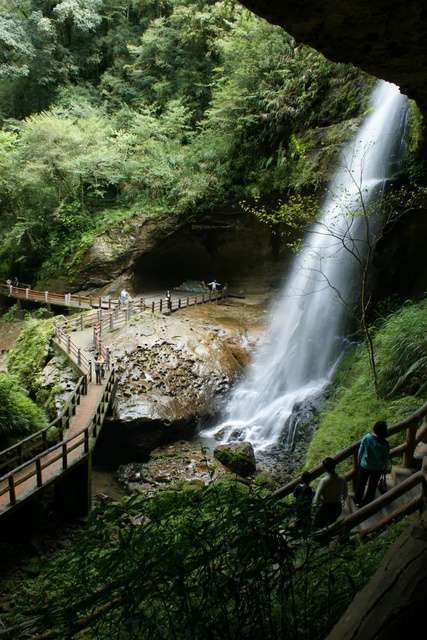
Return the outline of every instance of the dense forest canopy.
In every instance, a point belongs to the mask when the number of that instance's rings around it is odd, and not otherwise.
[[[22,281],[34,283],[58,270],[71,276],[96,235],[130,217],[146,214],[168,213],[193,218],[211,213],[216,206],[256,194],[266,197],[314,187],[327,175],[329,162],[335,150],[351,131],[352,119],[361,114],[370,79],[349,65],[334,65],[312,49],[298,44],[284,31],[261,20],[234,2],[201,0],[0,0],[0,196],[1,218],[0,272],[3,279],[18,271]]]

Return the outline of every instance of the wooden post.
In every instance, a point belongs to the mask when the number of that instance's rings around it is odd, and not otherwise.
[[[62,446],[62,465],[64,470],[66,470],[68,467],[67,454],[67,444],[65,441],[64,444]]]
[[[155,309],[155,304],[153,300],[152,305],[152,312],[154,315]]]
[[[8,480],[9,480],[9,490],[10,504],[15,506],[16,502],[16,495],[15,488],[14,477],[15,476],[11,475]]]
[[[37,482],[37,486],[40,487],[41,487],[43,483],[42,478],[42,471],[41,462],[40,458],[37,458],[36,461],[36,468]]]
[[[358,474],[358,452],[353,453],[353,466],[352,483],[352,487],[354,493],[356,491],[356,487]]]
[[[84,432],[84,452],[87,453],[89,452],[89,430],[87,427]]]
[[[413,422],[407,429],[406,438],[406,444],[407,446],[403,458],[403,466],[407,468],[411,468],[414,464],[414,452],[416,444],[416,438],[417,422]]]

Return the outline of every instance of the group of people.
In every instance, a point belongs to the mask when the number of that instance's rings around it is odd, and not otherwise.
[[[12,278],[8,278],[6,281],[6,283],[8,286],[19,287],[19,280],[17,276],[16,275],[12,282]]]
[[[306,531],[321,529],[334,523],[341,514],[343,507],[348,495],[347,484],[345,477],[335,472],[336,464],[332,458],[328,457],[323,462],[323,467],[327,474],[322,478],[314,494],[311,485],[311,474],[307,471],[302,474],[301,482],[297,484],[293,492],[293,496],[295,500],[295,525],[299,530]],[[378,421],[374,424],[373,432],[364,436],[359,447],[358,454],[359,469],[356,490],[353,499],[355,506],[359,508],[373,501],[381,475],[386,474],[389,457],[390,447],[386,439],[387,433],[387,424],[383,421]]]
[[[104,378],[105,374],[105,360],[101,353],[100,352],[95,354],[96,358],[95,363],[95,370],[96,384],[98,384],[102,385],[102,379]]]

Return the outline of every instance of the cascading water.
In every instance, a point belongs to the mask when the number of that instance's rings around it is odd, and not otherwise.
[[[372,97],[373,110],[363,123],[351,148],[343,152],[345,160],[333,181],[334,189],[339,185],[339,195],[328,197],[323,205],[319,221],[307,236],[304,247],[296,257],[279,300],[273,307],[271,325],[245,377],[233,390],[220,424],[204,432],[208,438],[216,434],[223,443],[238,440],[251,442],[255,450],[262,450],[276,443],[288,426],[288,446],[292,444],[293,435],[289,420],[295,403],[319,395],[329,383],[334,369],[343,350],[343,306],[336,291],[345,299],[352,283],[357,280],[355,260],[343,244],[354,242],[357,235],[358,216],[347,215],[360,201],[361,192],[365,202],[372,187],[381,185],[390,172],[390,167],[398,161],[407,104],[407,100],[394,85],[382,82],[376,88]],[[357,239],[352,249],[358,252]]]

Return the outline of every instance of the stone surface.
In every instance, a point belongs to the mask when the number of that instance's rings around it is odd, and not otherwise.
[[[228,283],[234,292],[258,293],[268,291],[281,283],[286,264],[294,256],[287,245],[288,239],[282,239],[265,224],[258,221],[255,216],[230,209],[224,212],[216,211],[207,223],[190,224],[169,213],[154,220],[144,215],[126,222],[119,230],[109,231],[97,237],[85,256],[82,267],[71,285],[71,291],[95,289],[105,295],[117,296],[124,286],[132,295],[144,293],[151,289],[174,289],[186,280],[211,282],[214,278],[221,284]],[[70,283],[58,282],[51,283],[52,290],[59,291],[70,291]]]
[[[221,463],[215,460],[201,446],[181,441],[155,449],[151,454],[148,462],[144,463],[132,463],[120,466],[116,474],[117,479],[124,485],[130,493],[139,492],[150,498],[159,490],[186,485],[190,485],[195,488],[205,486],[217,480],[225,474],[226,470]]]
[[[146,460],[153,449],[161,444],[193,435],[199,420],[205,424],[220,411],[226,392],[241,373],[265,327],[265,297],[256,298],[257,304],[249,304],[249,300],[229,300],[187,308],[167,316],[147,311],[134,317],[118,332],[106,333],[103,337],[104,344],[109,347],[114,356],[119,376],[119,383],[116,399],[115,420],[104,425],[97,445],[96,458],[98,463],[110,464],[114,460],[119,463]]]
[[[395,544],[391,547],[373,578],[355,598],[347,611],[328,636],[326,640],[388,640],[404,638],[423,634],[422,630],[424,626],[422,614],[425,610],[427,599],[427,515],[425,512],[420,520],[416,520],[411,529],[402,534]]]
[[[256,469],[256,464],[254,451],[251,442],[229,442],[231,443],[217,445],[214,450],[214,457],[218,460],[225,466],[232,471],[243,477],[247,477],[255,473]]]
[[[292,0],[242,0],[242,4],[270,22],[281,26],[298,41],[309,45],[324,54],[329,59],[336,62],[351,63],[372,75],[393,83],[400,87],[402,93],[415,100],[425,116],[427,112],[427,6],[424,0],[363,0],[359,2],[348,0],[305,0],[296,2]]]

